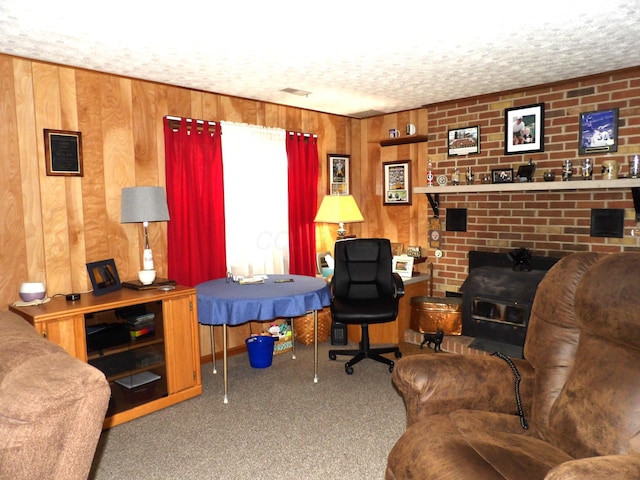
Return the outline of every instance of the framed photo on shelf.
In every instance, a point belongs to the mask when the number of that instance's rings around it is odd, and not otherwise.
[[[617,152],[618,123],[619,111],[618,107],[613,109],[581,113],[579,119],[580,123],[579,128],[579,154],[588,154],[602,152]]]
[[[110,259],[106,260],[100,261],[85,264],[93,287],[93,295],[98,296],[121,289],[122,288],[120,280],[114,260],[115,259]]]
[[[505,109],[505,154],[518,154],[544,151],[544,102],[527,106]]]
[[[480,152],[479,135],[479,126],[474,126],[470,127],[453,129],[448,130],[448,156],[463,155],[476,154]]]
[[[349,195],[350,191],[349,187],[350,173],[350,155],[328,154],[328,167],[329,189],[329,195]]]
[[[411,160],[400,160],[402,161],[383,162],[383,205],[412,205],[411,186]]]
[[[392,271],[399,274],[403,278],[411,278],[413,270],[414,258],[406,255],[394,255],[392,261]]]
[[[83,176],[82,144],[81,139],[81,132],[60,130],[44,129],[44,138],[46,169],[46,175],[51,176]]]
[[[491,169],[492,176],[491,177],[493,184],[508,183],[512,183],[514,178],[513,175],[513,168],[507,169]]]

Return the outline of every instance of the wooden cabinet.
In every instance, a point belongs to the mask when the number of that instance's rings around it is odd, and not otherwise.
[[[398,316],[394,322],[390,322],[370,325],[369,330],[370,342],[373,344],[384,344],[388,343],[397,344],[404,341],[404,334],[410,325],[411,307],[410,302],[412,297],[428,295],[429,279],[429,275],[420,275],[404,281],[405,294],[400,300],[398,307]],[[350,342],[359,342],[361,338],[361,329],[360,325],[348,325],[347,329]]]
[[[60,345],[73,356],[89,363],[104,372],[112,387],[112,395],[104,426],[108,428],[202,394],[196,291],[192,288],[178,286],[174,291],[162,292],[154,289],[141,291],[124,289],[97,297],[85,293],[78,302],[70,302],[60,295],[44,305],[33,307],[9,307],[30,322],[43,336]]]

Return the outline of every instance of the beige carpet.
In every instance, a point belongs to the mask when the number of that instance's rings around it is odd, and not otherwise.
[[[210,363],[202,366],[204,395],[105,431],[102,435],[90,477],[95,480],[140,479],[351,479],[383,479],[388,452],[405,429],[405,408],[401,398],[393,386],[387,366],[367,359],[355,366],[353,375],[344,374],[344,362],[349,358],[339,356],[337,361],[329,361],[327,351],[331,347],[328,342],[319,346],[319,383],[313,384],[313,346],[297,345],[295,361],[288,352],[275,356],[271,368],[251,369],[247,354],[237,355],[229,359],[229,404],[223,404],[222,363],[218,362],[218,373],[213,376]],[[403,344],[403,354],[428,353],[414,345]]]

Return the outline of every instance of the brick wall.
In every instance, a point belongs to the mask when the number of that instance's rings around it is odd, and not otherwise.
[[[621,173],[627,175],[630,156],[640,153],[640,68],[537,87],[522,91],[483,96],[428,106],[428,154],[434,164],[436,174],[446,173],[449,178],[455,165],[462,174],[471,165],[478,183],[481,174],[496,168],[517,168],[531,160],[537,164],[536,181],[542,181],[542,172],[552,169],[556,174],[556,181],[560,181],[563,162],[570,158],[575,168],[586,156],[594,159],[594,179],[600,178],[602,160],[616,160],[622,165]],[[536,255],[562,256],[579,251],[599,251],[603,252],[640,251],[638,236],[630,236],[631,229],[636,227],[635,213],[630,189],[577,191],[440,194],[440,213],[444,223],[446,208],[468,208],[467,232],[443,232],[444,258],[434,261],[436,273],[434,281],[435,295],[457,290],[467,274],[467,252],[473,249],[506,253],[517,247],[528,247]],[[544,152],[514,155],[504,155],[504,127],[505,109],[529,105],[544,102],[545,132]],[[578,155],[579,127],[579,113],[619,108],[618,149],[617,153]],[[625,238],[603,238],[589,237],[591,208],[625,208]],[[476,125],[480,127],[480,153],[467,156],[449,157],[447,153],[447,137],[449,129]],[[422,185],[427,184],[421,171]],[[430,260],[434,258],[430,250]]]

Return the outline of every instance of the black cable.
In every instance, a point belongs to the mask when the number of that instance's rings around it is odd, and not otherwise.
[[[504,360],[511,368],[514,374],[515,380],[515,391],[516,401],[518,412],[520,419],[520,423],[523,429],[527,430],[529,427],[524,414],[521,401],[519,385],[521,380],[521,376],[516,366],[510,358],[504,354],[500,352],[495,352],[490,355],[495,356],[500,358]]]

